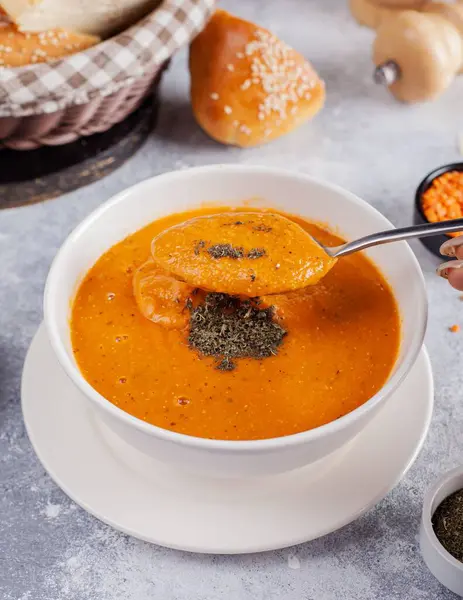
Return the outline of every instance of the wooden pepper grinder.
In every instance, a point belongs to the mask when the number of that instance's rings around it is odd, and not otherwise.
[[[420,10],[427,0],[350,0],[350,12],[359,24],[370,28],[377,29],[385,18],[395,15],[400,11],[407,10]]]
[[[382,21],[377,30],[377,35],[373,48],[373,59],[376,66],[374,78],[377,83],[387,86],[392,93],[398,100],[409,103],[427,101],[435,98],[445,91],[459,72],[463,71],[463,2],[451,4],[436,2],[428,2],[418,11],[405,10],[389,16]]]

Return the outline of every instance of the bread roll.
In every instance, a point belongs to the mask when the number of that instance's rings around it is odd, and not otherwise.
[[[93,36],[76,33],[63,30],[54,30],[38,33],[24,33],[17,30],[16,26],[10,23],[3,23],[0,27],[0,67],[16,67],[48,61],[81,51],[99,42],[100,38]]]
[[[58,28],[62,28],[105,37],[111,35],[120,29],[130,25],[152,10],[159,4],[159,0],[0,0],[0,4],[22,31],[30,31],[35,32]]]
[[[189,63],[191,78],[191,97],[193,112],[198,123],[212,138],[225,144],[248,147],[271,141],[291,131],[315,115],[323,107],[325,96],[324,83],[320,80],[311,65],[299,54],[266,30],[221,10],[217,10],[203,31],[191,44]]]

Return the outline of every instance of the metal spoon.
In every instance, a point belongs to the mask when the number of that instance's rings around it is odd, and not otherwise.
[[[463,231],[463,218],[407,227],[399,229],[394,229],[382,232],[375,233],[365,237],[347,243],[336,247],[327,247],[317,242],[330,257],[335,258],[339,258],[368,248],[374,246],[392,242],[405,240],[411,238],[416,238],[425,237],[447,233]]]

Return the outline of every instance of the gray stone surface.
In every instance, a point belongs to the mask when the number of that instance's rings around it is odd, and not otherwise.
[[[458,159],[457,132],[463,129],[461,106],[463,79],[455,83],[445,96],[432,104],[410,107],[400,105],[371,83],[369,58],[372,33],[361,29],[349,19],[345,0],[229,0],[228,7],[267,26],[311,58],[327,82],[328,102],[320,117],[296,133],[266,147],[246,151],[222,147],[207,139],[194,123],[188,104],[185,56],[180,54],[164,80],[161,124],[144,148],[116,174],[83,190],[47,203],[0,213],[0,597],[5,600],[213,600],[221,598],[247,600],[282,598],[289,600],[373,599],[446,600],[455,597],[432,578],[421,560],[416,538],[423,490],[439,473],[461,462],[463,418],[461,353],[463,334],[451,334],[447,328],[454,323],[463,324],[463,306],[457,294],[433,274],[437,261],[418,244],[413,245],[426,276],[430,305],[430,318],[427,340],[436,380],[436,407],[431,429],[422,453],[406,479],[373,510],[353,524],[326,538],[291,549],[259,555],[230,557],[196,556],[151,546],[111,530],[73,504],[50,480],[34,455],[24,430],[20,409],[20,377],[25,352],[42,317],[42,290],[51,259],[68,233],[90,211],[117,191],[156,173],[207,163],[234,162],[283,166],[316,175],[345,186],[373,204],[398,226],[410,223],[415,187],[424,174],[438,165]]]

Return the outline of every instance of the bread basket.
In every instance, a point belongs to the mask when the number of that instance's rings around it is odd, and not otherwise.
[[[117,35],[87,50],[50,63],[42,63],[16,68],[0,68],[0,146],[18,150],[34,149],[44,145],[60,145],[70,143],[81,137],[105,131],[131,114],[157,86],[161,75],[168,61],[177,50],[190,42],[206,23],[213,9],[214,0],[163,0],[157,9],[136,24]]]

